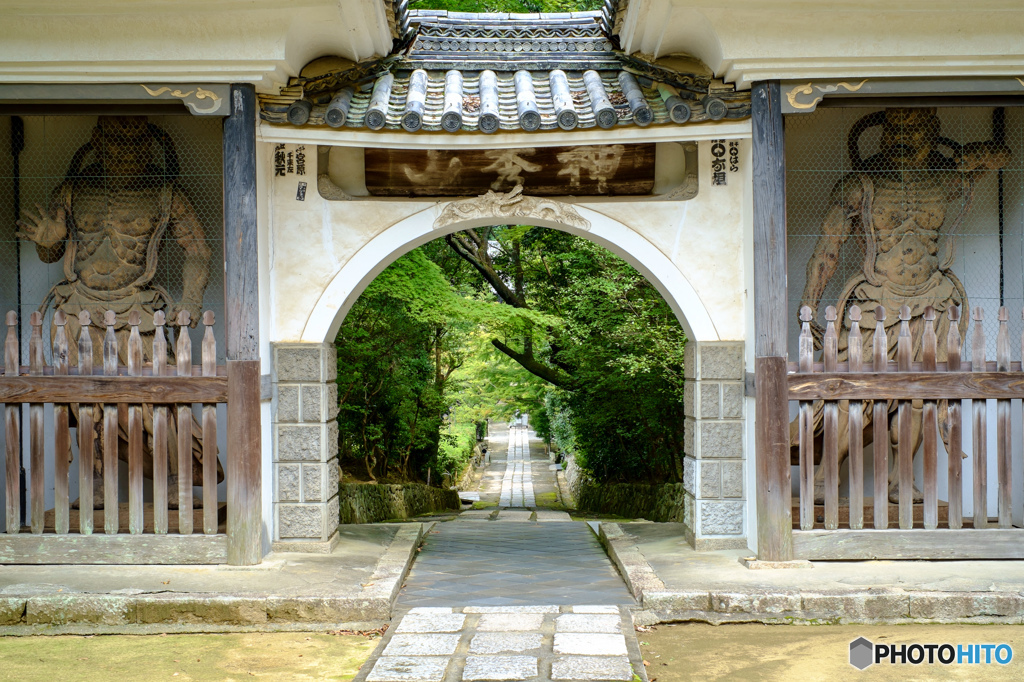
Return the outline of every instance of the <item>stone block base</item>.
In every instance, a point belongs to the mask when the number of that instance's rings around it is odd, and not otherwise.
[[[327,543],[339,526],[338,491],[339,476],[338,449],[338,404],[336,379],[337,369],[336,351],[333,344],[307,344],[286,343],[273,345],[272,395],[274,461],[275,543],[299,540]]]
[[[286,540],[274,542],[271,548],[272,552],[325,554],[329,554],[336,548],[340,541],[339,531],[335,531],[333,535],[326,541],[313,541],[300,539],[296,540]]]

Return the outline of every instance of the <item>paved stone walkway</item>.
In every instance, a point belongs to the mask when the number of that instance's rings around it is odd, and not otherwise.
[[[513,425],[509,429],[507,463],[502,482],[499,507],[531,508],[536,506],[530,450],[528,428],[524,425]]]
[[[356,676],[356,682],[408,682],[545,681],[631,681],[637,671],[641,679],[646,679],[637,642],[628,610],[606,605],[568,606],[545,605],[512,607],[467,606],[463,607],[414,607],[388,631],[362,676]]]
[[[429,532],[398,600],[398,607],[474,605],[478,606],[605,604],[635,604],[634,600],[597,539],[584,522],[537,522],[524,520],[517,522],[485,521],[439,523]],[[501,510],[498,518],[510,512]]]
[[[462,512],[456,520],[436,524],[428,533],[397,602],[398,616],[356,682],[425,682],[634,680],[634,671],[646,682],[630,610],[636,603],[591,529],[584,522],[573,522],[566,511],[537,507],[535,485],[554,504],[554,472],[550,470],[535,435],[524,425],[494,428],[488,444],[495,457],[480,481],[480,499],[499,506]]]

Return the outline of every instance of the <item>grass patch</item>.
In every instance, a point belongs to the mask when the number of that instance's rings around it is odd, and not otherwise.
[[[547,508],[558,510],[564,510],[567,508],[558,501],[558,496],[556,492],[550,492],[548,493],[540,493],[535,496],[537,506]]]
[[[479,501],[474,501],[471,506],[471,509],[475,510],[482,509],[493,508],[498,506],[498,502],[492,501],[485,501],[481,500]]]

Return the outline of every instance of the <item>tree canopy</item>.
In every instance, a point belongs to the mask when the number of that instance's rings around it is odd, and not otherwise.
[[[580,463],[600,480],[678,480],[681,476],[683,445],[683,330],[656,288],[626,262],[594,243],[562,232],[528,226],[495,226],[455,233],[405,255],[377,277],[350,312],[338,335],[342,454],[351,461],[362,461],[369,477],[424,478],[426,470],[454,472],[469,455],[474,424],[527,411],[542,436],[575,453]]]

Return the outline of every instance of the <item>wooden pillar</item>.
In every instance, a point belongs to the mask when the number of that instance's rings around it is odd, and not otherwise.
[[[755,454],[757,481],[758,557],[765,561],[787,561],[793,559],[787,372],[787,277],[784,133],[779,81],[756,82],[752,88],[753,195],[756,407],[755,422]]]
[[[257,565],[262,559],[260,379],[257,243],[256,166],[255,128],[257,122],[255,91],[252,85],[240,84],[231,88],[231,114],[225,119],[223,134],[225,299],[227,371],[228,375],[227,494],[228,563],[235,565]]]

